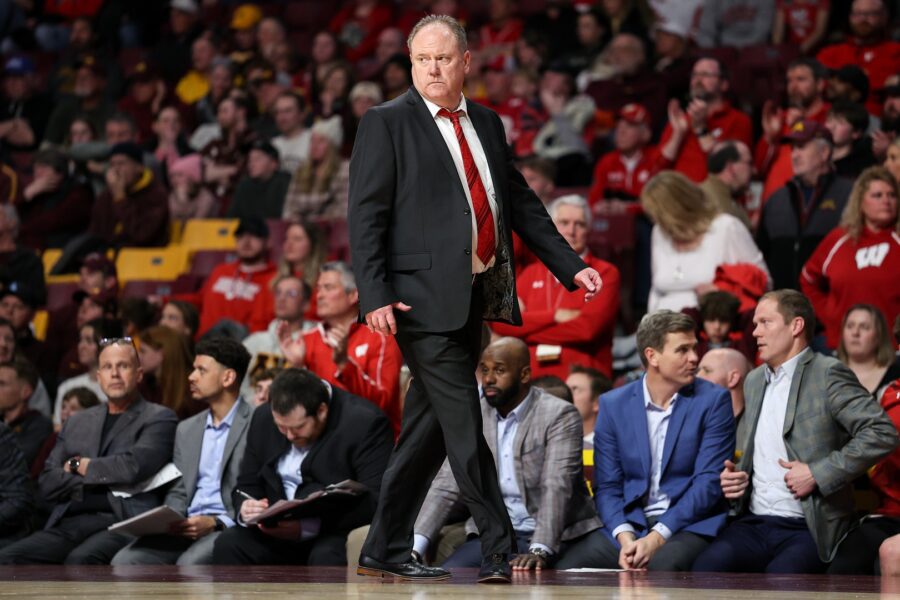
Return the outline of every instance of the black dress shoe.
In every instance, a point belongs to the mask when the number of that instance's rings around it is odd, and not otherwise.
[[[382,577],[391,576],[407,580],[427,580],[434,581],[447,579],[451,576],[448,571],[435,567],[429,567],[413,560],[403,563],[391,563],[379,561],[362,554],[359,559],[359,565],[357,569],[357,575]]]
[[[512,571],[507,554],[492,554],[482,560],[482,564],[477,581],[479,583],[511,583]]]

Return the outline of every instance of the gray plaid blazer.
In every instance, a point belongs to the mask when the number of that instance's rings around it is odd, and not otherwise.
[[[899,441],[895,427],[878,402],[859,383],[852,371],[836,359],[809,351],[800,358],[791,383],[783,431],[788,457],[808,464],[818,488],[801,502],[806,521],[818,548],[820,558],[826,562],[832,560],[839,544],[853,526],[856,516],[851,483],[894,449]],[[744,387],[746,401],[744,434],[737,447],[745,449],[736,467],[750,474],[752,484],[754,439],[767,382],[764,365],[755,369],[747,376]],[[751,489],[737,503],[738,515],[747,512]]]
[[[574,539],[602,526],[584,482],[582,459],[582,421],[574,406],[538,388],[531,388],[529,401],[521,418],[513,444],[517,483],[527,510],[535,518],[536,528],[530,542],[543,544],[555,552],[559,551],[560,542]],[[461,503],[459,489],[446,460],[431,486],[415,523],[414,531],[434,541],[452,511]],[[481,404],[484,436],[493,454],[497,454],[497,412],[482,399]],[[466,524],[467,533],[478,533],[471,517]]]

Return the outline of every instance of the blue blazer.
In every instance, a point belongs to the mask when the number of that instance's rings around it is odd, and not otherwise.
[[[669,509],[657,519],[675,533],[683,530],[714,537],[725,524],[728,507],[721,490],[719,477],[725,460],[733,457],[735,446],[735,426],[729,392],[723,388],[698,378],[680,390],[670,418],[663,451],[660,488],[670,499]],[[595,430],[595,501],[607,535],[626,522],[634,527],[639,538],[649,532],[642,502],[650,490],[651,458],[642,379],[601,396]]]

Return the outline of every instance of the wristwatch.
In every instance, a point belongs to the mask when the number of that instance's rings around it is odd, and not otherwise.
[[[529,554],[536,556],[544,561],[545,563],[548,562],[549,556],[548,552],[540,548],[534,547],[529,550]]]
[[[214,518],[215,524],[214,531],[219,532],[223,531],[227,528],[225,524],[222,520],[217,517]]]
[[[73,457],[68,460],[68,464],[69,468],[72,473],[77,473],[78,469],[80,465],[80,457]]]

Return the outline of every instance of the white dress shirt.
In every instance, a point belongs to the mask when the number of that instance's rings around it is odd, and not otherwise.
[[[665,446],[667,431],[673,410],[678,397],[677,393],[673,395],[667,408],[663,409],[652,402],[645,376],[642,381],[643,396],[649,441],[651,462],[649,489],[644,502],[644,514],[648,517],[654,517],[664,514],[669,508],[671,500],[660,488],[662,461]],[[658,522],[653,526],[652,530],[656,531],[667,541],[672,535],[671,530],[663,524]],[[614,529],[612,533],[614,538],[621,532],[626,532],[636,533],[631,523],[624,523]]]
[[[448,118],[437,116],[441,108],[423,97],[425,104],[433,117],[454,161],[460,180],[470,208],[472,227],[472,273],[476,274],[484,271],[495,263],[495,257],[490,260],[488,265],[484,265],[477,256],[478,236],[476,215],[467,181],[460,147],[452,121]],[[467,112],[467,101],[463,96],[459,105],[456,110],[461,110],[465,113],[460,119],[460,124],[481,178],[493,217],[495,233],[495,241],[499,241],[498,224],[498,211],[493,183],[485,152]]]
[[[754,440],[752,489],[749,507],[750,512],[754,514],[798,518],[804,518],[801,502],[795,498],[784,480],[787,470],[780,466],[778,459],[789,461],[783,435],[784,424],[792,380],[799,360],[810,349],[806,349],[773,371],[766,367],[765,372],[767,384],[758,420]]]

